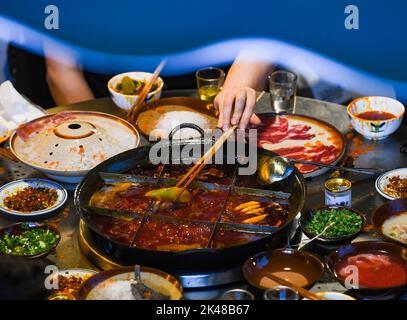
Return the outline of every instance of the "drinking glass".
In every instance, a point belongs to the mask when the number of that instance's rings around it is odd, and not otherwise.
[[[299,300],[299,296],[298,292],[294,290],[289,287],[283,286],[275,286],[277,287],[270,288],[265,291],[263,296],[265,301],[266,300]]]
[[[253,294],[246,290],[242,289],[231,289],[233,290],[229,290],[222,294],[220,300],[254,300],[255,298]]]
[[[286,71],[276,71],[269,76],[269,86],[271,102],[271,107],[275,113],[295,113],[296,94],[297,80],[297,76],[293,73]]]
[[[200,99],[207,101],[212,102],[216,96],[221,90],[225,79],[225,73],[222,69],[213,67],[201,69],[196,72],[196,76],[198,92]]]

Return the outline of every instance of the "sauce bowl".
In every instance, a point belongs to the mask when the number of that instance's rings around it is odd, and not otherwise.
[[[371,96],[369,97],[365,97],[359,98],[351,102],[347,108],[347,112],[351,120],[351,123],[354,129],[364,137],[370,140],[381,140],[387,138],[397,130],[401,125],[405,109],[402,103],[392,98],[376,96]],[[367,111],[375,111],[391,113],[394,117],[387,120],[368,120],[357,116]]]

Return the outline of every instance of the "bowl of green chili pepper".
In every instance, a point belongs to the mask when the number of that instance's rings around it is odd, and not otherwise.
[[[6,255],[19,256],[33,259],[34,258],[41,258],[46,256],[52,252],[57,246],[61,237],[60,232],[55,228],[50,225],[41,223],[31,222],[20,223],[14,224],[0,230],[0,255]]]
[[[329,244],[333,244],[349,242],[358,236],[365,227],[367,222],[365,216],[361,213],[352,208],[340,206],[321,206],[323,207],[316,208],[302,214],[299,223],[301,230],[310,239],[317,237],[315,241]]]

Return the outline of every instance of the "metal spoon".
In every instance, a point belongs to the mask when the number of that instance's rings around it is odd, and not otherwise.
[[[259,183],[263,185],[269,185],[275,182],[280,181],[286,178],[294,171],[294,167],[293,163],[297,163],[316,166],[320,167],[324,167],[332,169],[337,169],[345,171],[355,172],[365,174],[375,175],[380,174],[385,172],[386,170],[379,168],[352,168],[337,166],[302,160],[292,159],[280,156],[272,157],[264,155],[266,156],[260,156],[259,160],[258,179]]]
[[[386,170],[381,168],[353,168],[338,166],[309,161],[288,158],[290,162],[296,163],[315,166],[328,168],[331,169],[335,169],[352,172],[356,172],[358,173],[374,175],[379,174],[386,172]]]
[[[325,227],[322,232],[321,232],[312,238],[310,239],[301,241],[301,243],[299,245],[297,250],[300,250],[305,246],[317,239],[321,237],[329,228],[335,224],[335,220],[334,222],[332,222]]]
[[[169,297],[155,291],[150,288],[144,284],[141,278],[141,270],[140,265],[135,265],[134,270],[134,278],[131,284],[131,291],[133,296],[135,300],[167,300],[170,298]]]
[[[294,170],[294,166],[287,158],[281,157],[272,157],[265,155],[260,155],[258,163],[258,175],[257,173],[258,182],[262,185],[269,185],[275,182],[281,181],[291,175]]]

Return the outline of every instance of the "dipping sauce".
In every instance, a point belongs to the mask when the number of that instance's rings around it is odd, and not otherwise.
[[[394,116],[392,113],[381,111],[367,111],[357,115],[357,117],[366,120],[379,121],[383,120],[387,120],[395,118],[395,114]]]
[[[276,271],[271,273],[273,274],[273,275],[283,279],[299,287],[304,287],[310,284],[308,280],[304,275],[294,271]],[[266,276],[264,276],[260,281],[260,286],[267,288],[270,288],[275,287],[280,285],[280,284],[271,279]]]
[[[336,271],[340,278],[344,280],[349,276],[355,277],[355,275],[352,271],[347,269],[349,266],[353,266],[357,267],[359,278],[359,287],[370,288],[385,288],[401,286],[407,284],[407,261],[402,259],[400,257],[377,251],[377,252],[371,251],[373,252],[357,254],[345,256],[337,266]]]

